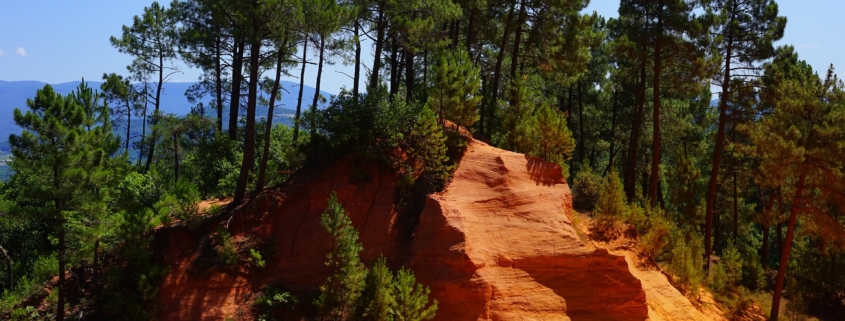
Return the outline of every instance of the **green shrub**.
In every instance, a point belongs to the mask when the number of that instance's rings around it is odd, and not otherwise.
[[[237,264],[238,259],[238,255],[232,238],[229,232],[221,226],[218,226],[217,231],[214,237],[215,243],[217,244],[216,249],[219,258],[219,262],[225,265],[230,266]]]
[[[689,296],[693,296],[697,297],[704,278],[703,272],[701,268],[703,265],[703,239],[696,233],[690,233],[687,231],[675,231],[672,236],[672,242],[673,246],[669,266],[670,273],[676,278],[677,284],[682,291]]]
[[[253,307],[259,313],[255,320],[262,321],[271,321],[276,320],[273,315],[281,310],[290,309],[296,306],[299,302],[295,296],[289,293],[273,287],[268,286],[261,292],[264,292],[255,299]]]
[[[266,263],[262,256],[260,252],[254,249],[250,249],[250,256],[249,260],[252,265],[256,267],[262,268],[264,267]]]
[[[593,215],[596,219],[598,224],[611,224],[612,222],[624,220],[627,216],[628,209],[621,181],[615,171],[611,171],[608,177],[603,180],[596,203]],[[590,168],[587,164],[586,168]]]
[[[640,246],[642,253],[648,257],[655,259],[663,252],[665,247],[669,244],[672,232],[675,228],[674,224],[665,217],[660,210],[656,210],[648,218],[648,231],[641,237]]]
[[[598,201],[602,184],[602,180],[599,175],[593,173],[589,163],[586,159],[573,179],[572,189],[573,203],[573,207],[580,211],[592,211],[595,207]]]

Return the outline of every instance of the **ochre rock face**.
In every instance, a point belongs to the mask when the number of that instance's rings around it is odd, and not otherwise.
[[[233,218],[203,227],[205,232],[214,231],[218,224],[227,224],[237,243],[246,244],[270,244],[265,268],[230,270],[221,269],[199,270],[194,262],[200,257],[203,237],[192,237],[187,230],[174,229],[160,236],[155,247],[160,249],[161,260],[172,267],[157,297],[158,317],[163,320],[216,320],[228,317],[247,319],[251,295],[267,285],[282,287],[301,297],[310,297],[329,274],[324,264],[329,247],[328,235],[318,223],[329,195],[334,190],[359,232],[363,245],[362,260],[368,265],[381,255],[387,256],[390,267],[406,266],[412,269],[420,282],[431,288],[431,296],[439,301],[436,320],[645,320],[648,316],[645,294],[639,281],[630,272],[624,258],[588,248],[579,239],[571,223],[571,194],[558,166],[525,155],[504,151],[472,140],[451,181],[443,192],[429,196],[417,223],[397,213],[395,202],[398,177],[351,162],[339,162],[314,175],[276,191],[265,191],[238,210]]]
[[[445,191],[429,197],[412,244],[412,253],[407,265],[414,270],[419,281],[431,287],[433,296],[440,302],[436,320],[643,320],[647,318],[645,295],[638,279],[632,276],[624,258],[589,249],[579,239],[571,223],[571,194],[558,166],[531,157],[494,148],[473,140]]]

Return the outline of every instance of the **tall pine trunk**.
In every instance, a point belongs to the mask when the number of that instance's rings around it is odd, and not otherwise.
[[[639,159],[638,147],[641,131],[645,101],[646,87],[646,68],[647,58],[645,52],[645,39],[643,39],[643,54],[641,57],[639,81],[638,81],[635,112],[632,125],[632,130],[629,145],[627,167],[627,172],[625,186],[626,197],[630,200],[634,200],[636,195],[637,175],[637,163]]]
[[[705,245],[705,254],[708,259],[712,252],[711,231],[713,228],[713,220],[715,208],[716,192],[718,185],[718,177],[721,160],[721,155],[724,147],[725,125],[727,121],[727,101],[729,97],[730,83],[730,74],[732,55],[732,50],[733,34],[729,34],[727,41],[727,48],[725,59],[725,71],[724,78],[721,85],[722,91],[719,108],[719,122],[711,170],[706,198],[706,206],[705,233],[704,237]],[[709,260],[705,262],[707,271],[709,271]],[[730,20],[733,21],[733,14]]]
[[[259,75],[259,58],[261,42],[257,35],[260,29],[257,19],[253,19],[253,39],[250,45],[250,57],[248,91],[243,159],[233,201],[232,204],[239,204],[244,198],[249,178],[250,171],[254,164],[255,152],[255,119],[257,96],[257,87]]]
[[[323,67],[324,60],[325,42],[325,36],[320,34],[320,41],[318,65],[317,66],[318,68],[316,78],[316,86],[312,104],[310,107],[310,110],[312,114],[312,119],[310,125],[310,132],[312,136],[316,134],[316,124],[313,116],[316,112],[320,94],[321,82]]]
[[[786,270],[794,236],[794,232],[799,208],[803,199],[804,186],[806,175],[802,168],[799,176],[794,197],[787,228],[786,238],[783,244],[773,295],[772,304],[770,315],[770,320],[777,321],[778,319],[780,302],[784,285]]]
[[[265,183],[266,168],[269,157],[269,150],[273,119],[274,106],[276,99],[277,93],[279,90],[282,65],[284,59],[285,51],[287,47],[287,34],[280,47],[277,55],[276,72],[272,89],[270,96],[268,108],[268,113],[264,136],[264,144],[262,152],[262,158],[259,165],[259,174],[257,179],[256,188],[257,192],[263,190]]]
[[[95,241],[93,251],[93,263],[92,290],[94,298],[94,310],[93,314],[97,318],[102,310],[101,301],[100,272],[100,263],[101,259],[99,254],[100,240],[98,237]]]
[[[579,143],[578,143],[580,162],[583,162],[586,157],[585,133],[584,128],[584,115],[583,96],[583,92],[582,83],[579,79],[577,83],[578,97],[579,119]]]
[[[493,115],[498,98],[499,87],[501,80],[501,70],[510,31],[511,23],[516,4],[515,0],[510,10],[506,21],[501,43],[499,48],[499,52],[496,60],[494,77],[492,86],[492,94],[489,111],[488,128],[487,137],[491,137],[492,131],[492,123]]]
[[[217,110],[217,128],[218,132],[223,132],[223,105],[222,88],[223,86],[221,61],[222,57],[221,40],[219,36],[215,40],[215,49],[214,56],[215,62],[215,99]]]
[[[129,154],[130,145],[131,125],[132,103],[128,98],[125,103],[126,103],[127,113],[127,123],[126,136],[125,151],[126,155],[130,155]]]
[[[360,27],[357,19],[354,23],[355,50],[355,55],[353,85],[353,92],[354,104],[357,106],[359,99],[360,75],[361,53],[361,45],[359,37],[359,31]]]
[[[657,197],[657,192],[659,181],[659,172],[660,150],[661,141],[660,140],[660,76],[662,71],[661,60],[661,44],[663,20],[662,21],[663,5],[663,0],[658,3],[657,29],[655,36],[655,48],[653,84],[653,133],[652,160],[648,195],[651,208],[655,207]]]
[[[396,43],[395,37],[391,42],[390,70],[390,86],[389,91],[391,100],[394,94],[398,93],[398,75],[399,71],[398,64],[398,46]]]
[[[300,79],[298,96],[296,110],[294,120],[293,143],[295,145],[297,144],[299,131],[300,122],[301,114],[301,109],[303,98],[304,83],[305,75],[305,71],[307,63],[306,57],[307,53],[308,43],[308,37],[307,33],[303,32],[303,45],[302,62],[302,66],[300,75]]]
[[[609,158],[607,167],[604,173],[609,173],[613,168],[613,164],[615,156],[615,137],[616,123],[618,104],[618,91],[614,89],[613,96],[612,114],[611,121],[611,127],[609,141],[610,145],[609,152]]]
[[[383,49],[385,34],[386,24],[384,20],[384,8],[379,8],[378,12],[378,16],[376,25],[377,31],[377,36],[375,44],[374,58],[371,76],[370,84],[369,85],[371,91],[378,87],[379,83],[379,74],[381,66],[381,57]]]
[[[157,85],[155,97],[154,112],[152,120],[152,140],[150,141],[150,145],[145,165],[145,171],[149,171],[152,161],[154,153],[157,140],[156,135],[156,125],[160,116],[160,110],[161,94],[164,78],[164,71],[163,62],[164,58],[163,55],[159,55],[159,77]]]
[[[233,141],[238,139],[238,118],[240,105],[241,85],[243,78],[242,72],[245,46],[245,41],[241,40],[236,40],[233,57],[231,97],[229,109],[229,117],[228,132],[229,136]]]
[[[413,99],[414,89],[415,76],[414,67],[414,56],[413,49],[406,47],[405,52],[405,70],[406,102],[410,104]]]
[[[511,64],[510,77],[513,82],[517,78],[517,70],[519,58],[521,38],[522,38],[522,28],[524,23],[525,15],[525,0],[520,0],[520,11],[516,23],[516,31],[514,37],[514,44],[512,49]]]
[[[144,88],[143,92],[144,100],[143,116],[142,121],[142,132],[140,145],[142,149],[139,154],[137,162],[137,166],[140,166],[141,162],[143,158],[143,149],[146,145],[145,146],[146,140],[146,135],[147,121],[149,100],[147,98],[148,84],[146,80],[144,82]]]

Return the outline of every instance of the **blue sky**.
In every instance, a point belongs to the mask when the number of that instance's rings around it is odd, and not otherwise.
[[[110,45],[108,40],[111,35],[120,35],[122,25],[131,23],[133,16],[141,13],[144,7],[150,4],[150,0],[32,0],[28,1],[4,0],[0,6],[0,80],[12,81],[23,80],[36,80],[51,83],[58,83],[78,80],[83,77],[89,80],[99,80],[104,72],[125,73],[125,67],[132,61],[129,56],[120,53]],[[796,47],[801,58],[808,61],[821,75],[831,63],[845,69],[845,25],[839,21],[845,11],[845,0],[780,0],[780,15],[787,15],[788,21],[785,37],[777,44],[791,44]],[[351,87],[352,80],[339,72],[351,73],[351,68],[339,64],[324,68],[323,89],[336,94],[341,86]],[[619,0],[593,0],[586,12],[597,11],[601,16],[616,17]],[[199,71],[184,68],[184,73],[175,75],[173,81],[195,81]],[[314,85],[316,68],[310,65],[306,72],[306,84]],[[370,65],[372,58],[365,56],[365,62]],[[286,80],[299,81],[295,77]]]

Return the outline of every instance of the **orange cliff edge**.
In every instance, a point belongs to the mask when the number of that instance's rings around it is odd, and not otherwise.
[[[419,282],[431,288],[431,296],[439,301],[436,320],[646,320],[650,315],[641,281],[632,274],[624,257],[586,246],[578,237],[572,223],[571,192],[558,166],[535,158],[495,148],[476,140],[471,140],[446,190],[429,196],[418,218],[400,214],[395,205],[398,177],[383,171],[367,170],[364,180],[358,177],[365,165],[352,162],[338,162],[296,183],[266,190],[234,211],[232,215],[206,224],[195,231],[182,227],[163,229],[156,237],[153,247],[158,260],[171,268],[156,298],[158,320],[194,320],[251,319],[250,305],[256,294],[268,285],[284,288],[301,297],[311,297],[329,274],[324,262],[329,249],[328,236],[318,222],[331,192],[335,191],[359,232],[364,249],[361,258],[368,265],[383,254],[393,269],[405,266],[413,270]],[[198,263],[211,246],[208,236],[221,224],[226,225],[240,250],[262,245],[266,250],[266,266],[261,269],[200,268]]]

